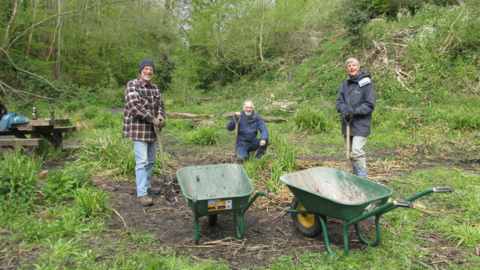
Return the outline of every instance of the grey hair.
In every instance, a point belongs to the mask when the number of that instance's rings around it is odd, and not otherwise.
[[[349,63],[353,62],[357,64],[358,65],[360,65],[359,60],[355,58],[349,58],[346,62],[346,67],[347,67]]]
[[[255,107],[253,101],[249,100],[245,100],[247,101],[244,101],[244,103],[243,107],[245,107],[246,103],[248,102],[252,104],[252,108],[255,109]]]

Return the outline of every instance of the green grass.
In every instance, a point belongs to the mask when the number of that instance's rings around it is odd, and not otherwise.
[[[122,139],[122,129],[93,129],[91,132],[85,133],[82,139],[82,151],[76,155],[84,165],[97,170],[108,170],[126,175],[134,173],[135,167],[135,155],[133,149],[133,141],[129,139]],[[163,170],[160,157],[157,157],[153,172],[155,174],[161,174]],[[164,152],[165,165],[167,168],[170,161],[168,154]]]

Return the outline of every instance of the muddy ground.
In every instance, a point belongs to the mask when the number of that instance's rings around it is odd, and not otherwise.
[[[110,192],[112,196],[111,202],[118,214],[113,216],[109,224],[113,230],[125,231],[148,232],[156,235],[159,242],[175,248],[178,254],[183,254],[191,257],[199,261],[209,261],[218,262],[220,258],[232,268],[246,268],[265,267],[270,264],[272,258],[277,258],[285,254],[290,255],[296,264],[302,263],[298,255],[304,252],[326,252],[323,235],[312,238],[301,235],[293,222],[290,214],[284,213],[284,208],[290,206],[290,202],[293,196],[290,192],[286,191],[281,194],[272,194],[269,198],[259,197],[255,203],[245,214],[245,238],[241,240],[236,238],[233,218],[232,214],[218,215],[218,223],[214,226],[210,226],[206,217],[200,218],[200,245],[195,245],[194,228],[194,215],[186,200],[182,195],[174,172],[167,174],[167,180],[173,182],[173,187],[178,200],[178,204],[171,206],[163,194],[153,195],[154,205],[147,207],[142,206],[136,201],[135,180],[121,181],[111,178],[95,182],[97,187]],[[174,160],[175,166],[180,167],[227,163],[232,160],[227,157],[229,149],[220,149],[210,153],[186,150],[179,152],[175,149],[175,143],[166,141],[164,149]],[[328,218],[327,228],[331,246],[343,250],[343,241],[342,232],[345,221]],[[302,155],[305,164],[319,164],[323,162],[331,164],[341,163],[345,160],[340,157],[323,157]],[[417,164],[421,168],[440,165],[454,165],[469,169],[472,165],[478,168],[478,162],[460,163],[447,160],[438,160],[434,162]],[[367,248],[357,238],[353,226],[349,231],[349,251]],[[370,235],[375,233],[374,219],[370,218],[359,224],[363,235]],[[392,150],[384,149],[376,152],[368,162],[373,162],[379,158],[395,154]],[[152,186],[163,188],[163,177],[153,177]],[[392,173],[409,173],[416,168],[413,167]],[[380,221],[382,228],[389,225],[385,222]],[[375,172],[371,175],[375,179]],[[255,189],[262,189],[263,185]]]
[[[243,268],[264,267],[269,265],[272,258],[287,254],[294,258],[298,259],[298,254],[305,252],[325,252],[323,237],[309,238],[300,234],[294,224],[290,215],[285,213],[283,209],[290,206],[292,194],[286,194],[279,200],[278,196],[271,194],[269,198],[259,197],[245,214],[245,237],[241,240],[237,239],[232,214],[219,215],[216,226],[209,226],[207,217],[200,218],[200,245],[195,245],[194,228],[194,215],[186,200],[182,195],[175,175],[168,174],[168,178],[172,178],[179,203],[171,206],[163,194],[153,195],[154,204],[149,207],[143,207],[136,200],[135,183],[131,181],[114,181],[97,183],[97,187],[110,192],[112,196],[111,202],[120,216],[113,216],[109,223],[113,230],[147,232],[157,235],[160,242],[176,248],[179,253],[194,257],[199,260],[217,261],[221,257],[231,268]],[[345,222],[329,218],[327,223],[330,241],[333,247],[343,248],[342,230]],[[350,250],[366,248],[356,238],[353,226],[349,234],[350,241],[349,246]],[[362,231],[367,234],[374,230],[374,220],[370,219],[360,224]],[[162,178],[155,177],[153,181],[153,187],[162,187]],[[207,162],[189,165],[207,165]]]

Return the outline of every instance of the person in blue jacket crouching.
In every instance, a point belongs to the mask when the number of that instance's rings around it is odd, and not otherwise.
[[[254,103],[250,100],[244,101],[243,111],[235,113],[231,120],[227,125],[227,130],[231,131],[235,130],[235,121],[239,121],[238,126],[237,153],[244,161],[248,160],[250,151],[257,151],[255,157],[256,159],[260,159],[264,154],[268,146],[269,135],[265,124],[259,115],[254,112]],[[261,136],[257,138],[258,131],[260,132]]]

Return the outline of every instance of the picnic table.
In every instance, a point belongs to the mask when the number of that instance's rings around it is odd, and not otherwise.
[[[37,120],[31,120],[27,123],[17,125],[13,128],[11,128],[6,131],[0,131],[0,146],[3,147],[30,146],[37,146],[43,143],[44,139],[45,139],[52,143],[55,148],[63,148],[63,133],[76,131],[76,126],[59,126],[62,125],[70,124],[70,119],[39,119]],[[30,138],[25,137],[26,134],[30,134]],[[11,138],[13,134],[15,138]]]

